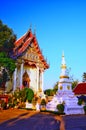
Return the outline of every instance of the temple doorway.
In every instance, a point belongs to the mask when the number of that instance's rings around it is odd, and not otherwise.
[[[28,74],[25,70],[25,73],[23,75],[23,83],[24,89],[25,87],[29,88],[30,86],[30,79]]]

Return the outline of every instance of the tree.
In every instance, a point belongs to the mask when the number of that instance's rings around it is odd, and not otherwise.
[[[15,61],[7,56],[5,52],[0,52],[0,68],[2,68],[2,67],[6,69],[8,72],[11,77],[13,73],[16,66],[15,63]]]
[[[54,93],[53,89],[48,89],[44,91],[44,95],[45,94],[48,96],[53,96],[54,94]]]
[[[58,82],[56,82],[55,87],[54,85],[53,89],[47,89],[44,91],[44,95],[45,94],[48,96],[53,96],[55,93],[56,95],[56,93],[58,90]]]
[[[9,57],[10,52],[13,50],[14,46],[14,44],[13,44],[16,40],[16,36],[13,32],[13,30],[8,27],[8,26],[3,24],[1,20],[0,21],[0,52],[5,52]]]
[[[77,80],[76,80],[72,82],[72,89],[74,89],[77,85],[79,81]]]
[[[55,88],[53,88],[55,95],[58,90],[58,82],[57,82],[54,87]]]
[[[86,72],[84,72],[82,76],[82,82],[86,82]]]
[[[16,37],[13,32],[12,29],[11,29],[6,25],[3,24],[1,20],[0,21],[0,87],[3,87],[1,86],[5,87],[5,84],[12,75],[15,69],[16,65],[15,66],[15,62],[11,57],[10,59],[10,54],[12,50],[13,52],[14,44],[14,43],[16,39]],[[3,71],[2,69],[3,67]]]

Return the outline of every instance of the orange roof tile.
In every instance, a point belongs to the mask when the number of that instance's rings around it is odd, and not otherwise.
[[[16,57],[21,56],[21,53],[22,55],[24,51],[25,52],[28,47],[31,43],[34,43],[35,48],[36,46],[37,52],[41,61],[44,65],[45,66],[44,69],[49,68],[49,66],[44,58],[44,56],[43,56],[38,44],[37,39],[36,41],[36,36],[32,34],[31,30],[30,30],[19,39],[15,42],[14,55],[15,57],[18,56]]]

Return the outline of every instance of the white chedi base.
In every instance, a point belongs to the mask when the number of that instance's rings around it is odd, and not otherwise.
[[[47,106],[46,104],[46,109],[48,110],[57,111],[56,105],[57,106],[59,104],[63,103],[64,101],[65,105],[65,110],[64,111],[66,115],[73,114],[84,114],[83,106],[79,106],[78,103],[78,99],[71,90],[70,92],[68,91],[62,91],[60,92],[59,90],[58,94],[57,94],[53,97],[52,101],[48,102]]]

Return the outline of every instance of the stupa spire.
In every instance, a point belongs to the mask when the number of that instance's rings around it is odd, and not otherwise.
[[[67,68],[65,60],[64,52],[63,51],[62,56],[61,69],[61,71],[60,78],[64,80],[65,80],[67,78],[68,80],[69,77],[67,72]],[[64,79],[64,78],[65,78],[65,79]]]
[[[65,60],[64,51],[62,54],[62,61],[61,68],[65,68],[66,69],[67,68]]]

